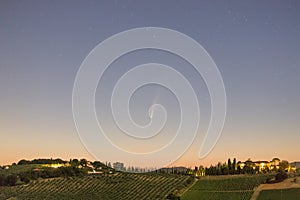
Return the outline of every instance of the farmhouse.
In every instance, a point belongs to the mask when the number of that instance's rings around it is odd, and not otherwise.
[[[237,165],[238,166],[242,169],[246,166],[251,167],[255,170],[260,172],[265,171],[274,170],[278,170],[283,167],[282,162],[283,163],[285,163],[288,165],[284,166],[285,169],[284,170],[289,172],[293,172],[300,168],[300,162],[297,162],[289,163],[286,161],[280,161],[280,159],[279,158],[275,158],[270,161],[253,161],[249,160],[244,162],[238,162]]]
[[[255,163],[254,161],[255,167],[256,169],[257,167],[260,172],[266,170],[266,169],[270,169],[270,165],[271,165],[269,161],[256,161]]]

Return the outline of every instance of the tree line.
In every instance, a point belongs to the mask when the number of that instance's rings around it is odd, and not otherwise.
[[[52,159],[53,158],[49,159],[41,159],[27,160],[23,159],[18,162],[17,165],[21,165],[36,164],[64,164],[68,163],[68,162],[58,158],[56,159]]]
[[[87,171],[81,168],[73,167],[75,166],[71,166],[69,167],[49,168],[44,168],[36,170],[30,170],[17,173],[13,173],[8,175],[2,174],[0,174],[0,186],[15,186],[18,180],[24,183],[28,183],[32,180],[36,180],[40,178],[44,179],[48,178],[65,177],[65,178],[70,177],[83,176],[87,174]]]
[[[288,161],[282,160],[284,161],[279,162],[278,166],[276,167],[274,166],[271,170],[268,166],[264,166],[263,170],[262,168],[261,170],[251,159],[246,160],[243,164],[245,165],[241,168],[241,161],[237,161],[235,157],[232,162],[230,158],[228,158],[228,161],[224,163],[219,162],[215,165],[211,165],[210,167],[206,167],[204,168],[203,166],[195,167],[194,174],[213,175],[223,175],[244,174],[251,174],[262,173],[275,172],[284,171],[288,168],[289,164]],[[276,159],[279,160],[278,158],[274,158],[272,161]]]
[[[21,159],[17,164],[13,164],[13,167],[18,166],[35,164],[39,165],[63,164],[69,164],[62,167],[55,168],[49,167],[38,167],[34,169],[30,169],[19,172],[13,170],[9,170],[7,175],[7,171],[2,171],[5,173],[0,173],[0,186],[12,186],[16,185],[19,180],[20,184],[22,183],[28,183],[32,180],[36,180],[40,178],[44,179],[48,178],[65,177],[63,178],[83,176],[87,175],[89,171],[94,170],[88,166],[88,161],[85,159],[70,159],[70,161],[65,161],[61,159],[39,159],[29,160]],[[108,167],[99,161],[90,162],[94,169],[104,169],[108,170]],[[3,168],[5,167],[0,167]]]
[[[18,176],[14,174],[8,175],[0,174],[0,186],[14,186],[16,183],[18,179]]]

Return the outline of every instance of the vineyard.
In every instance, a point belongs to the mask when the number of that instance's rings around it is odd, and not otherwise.
[[[294,200],[300,199],[300,188],[292,188],[288,189],[284,189],[270,190],[265,190],[261,191],[260,196],[259,194],[258,200],[266,200],[270,199],[274,200],[291,199],[296,199]]]
[[[182,197],[182,199],[191,200],[195,199],[199,200],[203,199],[208,200],[227,199],[232,200],[249,200],[254,192],[254,188],[263,183],[269,178],[275,175],[253,175],[251,176],[237,176],[239,177],[230,176],[222,178],[214,178],[210,179],[210,177],[206,177],[197,181]]]
[[[168,194],[181,190],[191,182],[191,178],[187,176],[181,176],[157,174],[143,174],[121,173],[117,173],[112,175],[94,176],[67,178],[42,179],[35,181],[33,181],[26,185],[22,185],[11,187],[0,187],[0,199],[7,199],[11,198],[22,199],[80,199],[160,199],[165,199]]]

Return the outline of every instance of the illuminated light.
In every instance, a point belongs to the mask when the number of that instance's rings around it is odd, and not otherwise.
[[[70,166],[67,164],[45,164],[42,166],[47,167],[56,168]]]

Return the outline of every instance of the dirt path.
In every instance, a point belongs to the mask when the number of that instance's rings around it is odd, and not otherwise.
[[[296,188],[300,188],[300,177],[296,177],[296,182],[294,182],[294,178],[290,178],[283,181],[283,182],[271,184],[262,184],[258,187],[257,188],[252,196],[253,197],[249,200],[256,200],[258,198],[260,191],[265,190],[283,189]]]

